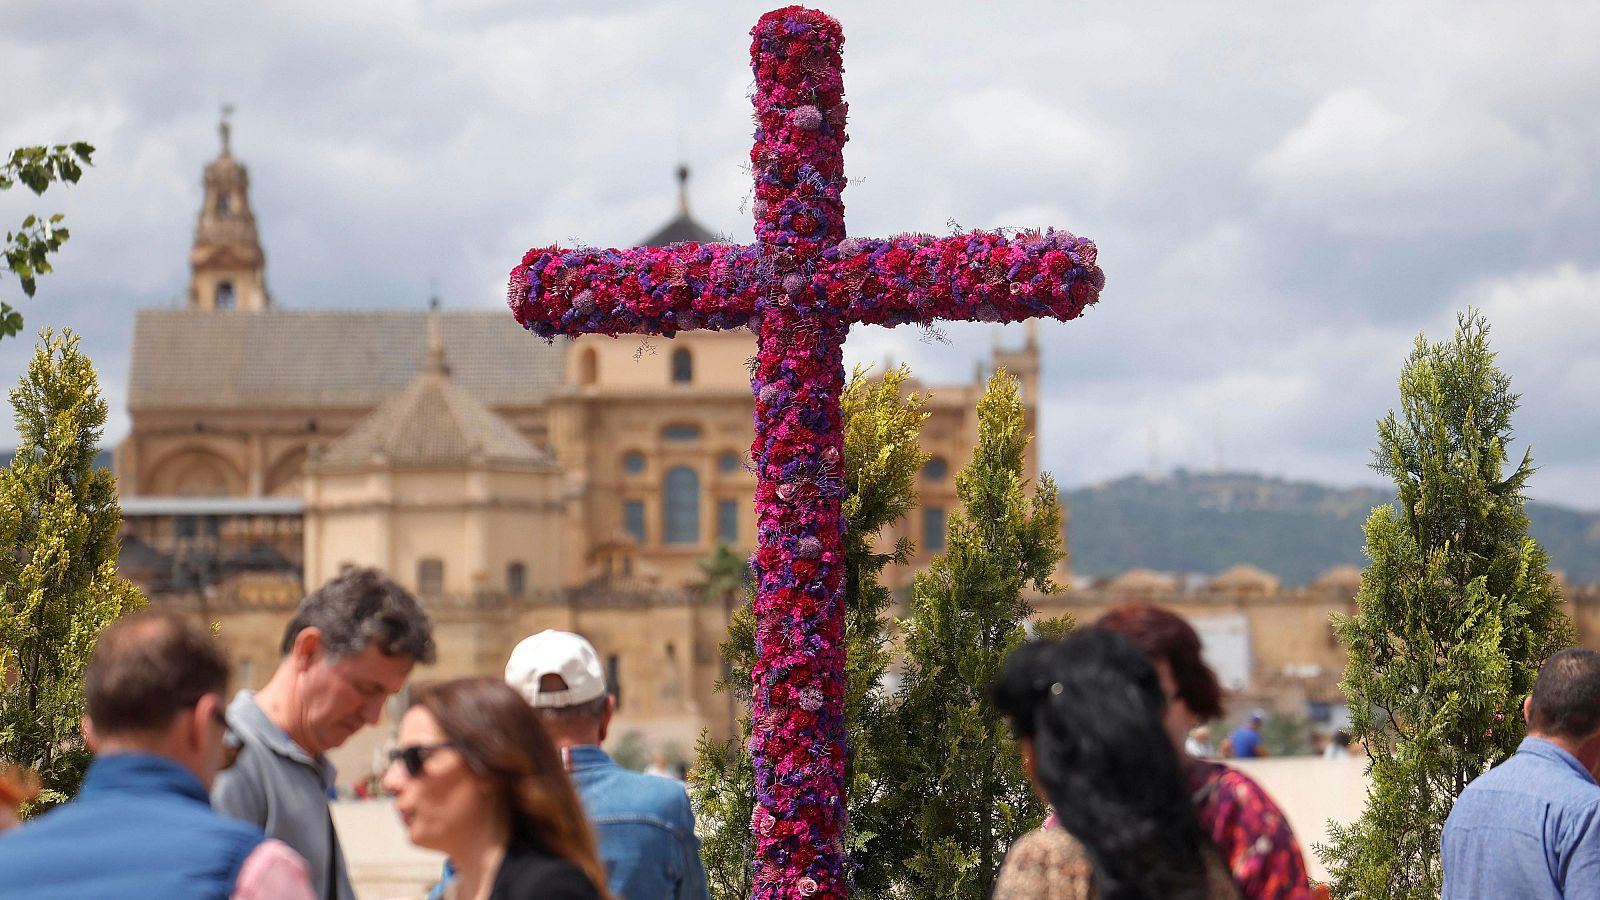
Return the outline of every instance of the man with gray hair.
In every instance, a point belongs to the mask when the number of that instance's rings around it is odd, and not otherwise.
[[[413,596],[376,569],[364,568],[343,573],[303,599],[285,631],[279,667],[260,692],[240,691],[228,708],[228,721],[240,740],[240,752],[234,766],[218,777],[211,794],[218,811],[256,824],[306,857],[320,900],[353,900],[353,893],[327,802],[336,774],[325,754],[348,740],[356,731],[379,720],[386,700],[404,688],[414,663],[433,663],[436,653],[429,619]]]

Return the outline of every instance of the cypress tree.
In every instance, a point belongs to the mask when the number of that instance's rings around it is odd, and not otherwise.
[[[844,546],[847,661],[846,722],[850,756],[847,768],[847,800],[850,822],[846,836],[857,893],[862,896],[884,896],[897,871],[897,860],[879,851],[880,837],[892,828],[881,810],[884,792],[893,774],[885,771],[882,747],[892,723],[884,709],[889,699],[879,687],[890,660],[888,608],[891,596],[878,580],[886,565],[909,561],[913,548],[906,538],[884,553],[876,549],[880,533],[916,507],[915,480],[927,457],[917,443],[925,415],[920,395],[901,396],[909,372],[901,366],[874,380],[858,369],[847,384],[841,403],[845,428],[843,471],[846,493],[843,511],[846,522]],[[701,737],[691,791],[702,826],[702,854],[712,895],[719,900],[734,900],[750,896],[752,853],[750,833],[755,793],[754,774],[748,746],[752,725],[747,710],[738,723],[738,738],[722,743]],[[733,615],[722,651],[726,674],[718,689],[731,692],[748,710],[755,645],[755,621],[748,602]]]
[[[1363,574],[1354,616],[1334,615],[1334,626],[1350,657],[1342,685],[1351,711],[1352,735],[1368,748],[1370,785],[1363,817],[1348,827],[1332,826],[1329,846],[1317,848],[1332,874],[1335,897],[1438,898],[1442,889],[1440,846],[1443,824],[1455,799],[1472,779],[1514,752],[1525,731],[1520,708],[1544,659],[1574,640],[1543,550],[1529,538],[1523,491],[1533,470],[1530,450],[1509,475],[1504,472],[1518,398],[1489,348],[1487,320],[1471,310],[1459,317],[1453,340],[1429,345],[1420,334],[1400,376],[1400,409],[1379,422],[1374,468],[1396,482],[1399,503],[1375,509],[1365,524],[1365,551],[1371,562]]]
[[[113,474],[93,466],[107,411],[91,361],[78,350],[78,339],[68,331],[58,336],[47,329],[20,385],[10,393],[20,442],[12,465],[0,471],[0,670],[6,677],[0,681],[0,759],[32,768],[40,775],[44,788],[35,806],[49,806],[74,794],[90,759],[78,726],[83,713],[83,672],[97,636],[108,623],[144,602],[136,587],[117,576],[118,534],[121,519]]]
[[[1024,450],[1028,441],[1017,380],[999,371],[990,380],[978,407],[979,433],[975,456],[957,477],[957,493],[963,507],[950,518],[946,551],[915,577],[910,618],[904,623],[905,671],[894,714],[897,736],[885,819],[900,823],[889,855],[902,870],[903,896],[982,899],[987,896],[1006,849],[1017,836],[1039,824],[1045,811],[1021,767],[1019,751],[1005,723],[986,701],[985,692],[999,673],[1006,655],[1025,639],[1025,623],[1033,611],[1022,595],[1028,582],[1045,594],[1054,589],[1049,576],[1062,556],[1061,513],[1053,480],[1044,474],[1029,496],[1024,478]],[[1052,622],[1040,627],[1047,635],[1065,631],[1066,622]]]

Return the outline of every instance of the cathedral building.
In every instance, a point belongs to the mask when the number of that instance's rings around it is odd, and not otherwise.
[[[114,453],[124,515],[122,570],[156,601],[219,624],[244,686],[259,686],[276,666],[281,630],[302,594],[351,566],[379,566],[418,595],[437,621],[441,659],[419,679],[498,674],[517,639],[545,627],[570,629],[588,635],[606,661],[622,701],[614,735],[637,731],[646,743],[688,753],[703,727],[725,736],[735,711],[712,687],[723,671],[718,652],[733,599],[707,596],[704,562],[722,545],[745,557],[755,548],[754,476],[748,462],[754,411],[746,363],[756,350],[751,332],[684,332],[672,339],[593,336],[547,343],[522,330],[505,310],[332,310],[268,293],[263,243],[251,207],[248,171],[233,155],[225,123],[220,155],[205,167],[186,307],[137,312],[128,393],[131,429]],[[954,474],[971,456],[984,371],[972,383],[933,390],[922,442],[931,455],[920,484],[922,506],[903,526],[920,556],[888,577],[898,587],[944,546],[945,521],[956,505]],[[1031,428],[1039,381],[1039,349],[1031,329],[1021,349],[996,350],[993,362],[1020,377]],[[689,214],[686,169],[680,167],[678,214],[642,245],[718,239]],[[370,746],[343,755],[362,772]]]
[[[753,408],[746,363],[755,348],[750,332],[683,332],[673,339],[593,336],[547,343],[521,330],[505,310],[331,310],[270,294],[246,168],[233,155],[225,124],[220,155],[205,167],[186,307],[138,311],[129,378],[130,431],[114,452],[124,518],[121,570],[159,604],[184,609],[218,628],[237,665],[236,684],[259,687],[276,666],[282,629],[304,593],[351,566],[379,566],[419,596],[435,620],[441,658],[417,679],[499,674],[519,638],[550,626],[584,633],[603,656],[620,703],[614,738],[687,756],[702,729],[726,737],[738,710],[714,685],[724,673],[718,650],[737,596],[702,566],[722,547],[743,558],[754,550],[753,476],[749,464]],[[1285,586],[1261,569],[1241,565],[1206,579],[1135,570],[1034,599],[1041,614],[1088,622],[1119,601],[1142,600],[1172,607],[1195,624],[1236,708],[1266,706],[1331,729],[1342,722],[1344,652],[1329,627],[1329,613],[1351,613],[1360,573],[1336,568],[1308,586]],[[970,383],[933,389],[921,443],[931,456],[919,479],[920,507],[885,539],[911,538],[918,556],[884,577],[900,590],[944,547],[946,521],[957,507],[954,480],[976,445],[976,407],[987,373],[980,368]],[[1029,430],[1035,431],[1041,353],[1032,328],[1017,348],[995,350],[990,363],[1020,378]],[[718,239],[689,214],[686,169],[680,169],[678,214],[641,245]],[[368,772],[387,730],[367,729],[337,755],[347,782]],[[1582,641],[1592,646],[1600,631],[1600,589],[1567,590]],[[1030,445],[1026,469],[1037,473],[1036,448]]]

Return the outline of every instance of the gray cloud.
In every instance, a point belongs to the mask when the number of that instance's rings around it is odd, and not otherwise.
[[[854,234],[1051,224],[1095,237],[1110,282],[1102,304],[1076,323],[1046,323],[1043,460],[1068,486],[1142,469],[1151,464],[1242,467],[1339,482],[1366,481],[1373,422],[1396,402],[1395,377],[1417,331],[1445,338],[1458,308],[1481,304],[1524,403],[1518,429],[1541,463],[1534,496],[1600,508],[1600,423],[1591,340],[1600,293],[1600,6],[1561,3],[1092,5],[841,2],[851,116],[846,201]],[[31,326],[72,326],[99,363],[120,434],[132,310],[181,300],[202,166],[215,152],[215,109],[224,99],[238,105],[235,149],[250,167],[274,296],[283,307],[421,307],[434,280],[451,306],[498,305],[506,272],[527,246],[555,241],[627,245],[656,228],[673,211],[672,167],[690,161],[697,217],[736,240],[748,240],[748,31],[760,8],[738,3],[212,3],[203,14],[176,0],[8,8],[0,65],[13,105],[0,124],[0,147],[83,138],[100,146],[99,162],[79,186],[37,200],[12,190],[0,202],[0,220],[37,210],[66,212],[75,235],[26,311]],[[914,329],[858,329],[847,351],[851,361],[905,360],[932,384],[966,378],[996,336],[989,326],[945,326],[943,344]],[[30,347],[0,342],[0,382],[17,380]]]

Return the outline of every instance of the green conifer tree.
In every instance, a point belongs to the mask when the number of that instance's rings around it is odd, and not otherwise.
[[[0,674],[0,758],[37,770],[45,788],[35,806],[49,806],[74,794],[90,759],[79,729],[83,708],[82,674],[98,634],[108,623],[144,602],[136,587],[117,576],[119,509],[113,475],[93,465],[107,413],[90,360],[79,351],[76,336],[45,331],[22,383],[10,393],[20,442],[13,464],[0,471]]]
[[[851,754],[847,769],[848,841],[858,896],[883,896],[897,869],[896,860],[877,852],[876,840],[889,826],[880,810],[886,778],[879,749],[890,722],[883,708],[887,700],[879,686],[890,659],[887,610],[891,594],[877,580],[886,565],[909,560],[913,546],[904,538],[887,554],[876,551],[878,535],[916,506],[915,479],[926,458],[917,441],[924,418],[923,397],[901,394],[910,373],[901,366],[874,380],[858,369],[848,383],[842,399],[845,438],[844,463],[847,648],[846,725]],[[740,717],[738,738],[724,743],[700,739],[691,790],[701,822],[704,861],[712,894],[718,900],[740,900],[750,895],[752,852],[750,824],[754,809],[754,772],[748,749],[750,722],[748,713]],[[730,692],[748,709],[755,650],[755,625],[748,602],[732,618],[722,650],[726,674],[718,689]]]
[[[1020,765],[1020,753],[1005,723],[986,701],[985,692],[1001,670],[1005,656],[1025,639],[1024,624],[1033,611],[1022,595],[1029,582],[1040,592],[1052,592],[1051,573],[1062,556],[1061,513],[1053,480],[1045,474],[1028,497],[1024,473],[1024,451],[1028,440],[1017,380],[999,371],[990,380],[978,408],[979,436],[974,458],[957,478],[957,492],[963,508],[950,518],[946,551],[915,578],[910,618],[904,624],[905,672],[894,715],[898,742],[885,769],[893,772],[884,818],[900,824],[884,849],[899,868],[903,897],[986,898],[1007,847],[1017,836],[1040,823],[1045,811]],[[1066,630],[1066,621],[1041,625],[1041,631],[1053,635]]]
[[[1329,867],[1335,897],[1438,898],[1442,887],[1440,846],[1443,824],[1456,798],[1471,780],[1512,753],[1524,735],[1521,707],[1545,658],[1573,641],[1573,632],[1547,568],[1547,556],[1529,537],[1523,490],[1533,470],[1529,451],[1509,476],[1504,473],[1517,398],[1489,347],[1487,321],[1471,310],[1460,317],[1453,341],[1429,345],[1420,334],[1400,376],[1400,410],[1379,422],[1374,468],[1396,481],[1399,507],[1377,507],[1365,525],[1366,553],[1371,561],[1362,578],[1354,616],[1334,615],[1335,629],[1350,655],[1342,686],[1351,710],[1353,736],[1368,748],[1370,784],[1364,815],[1349,827],[1332,826],[1329,846],[1316,848]]]

